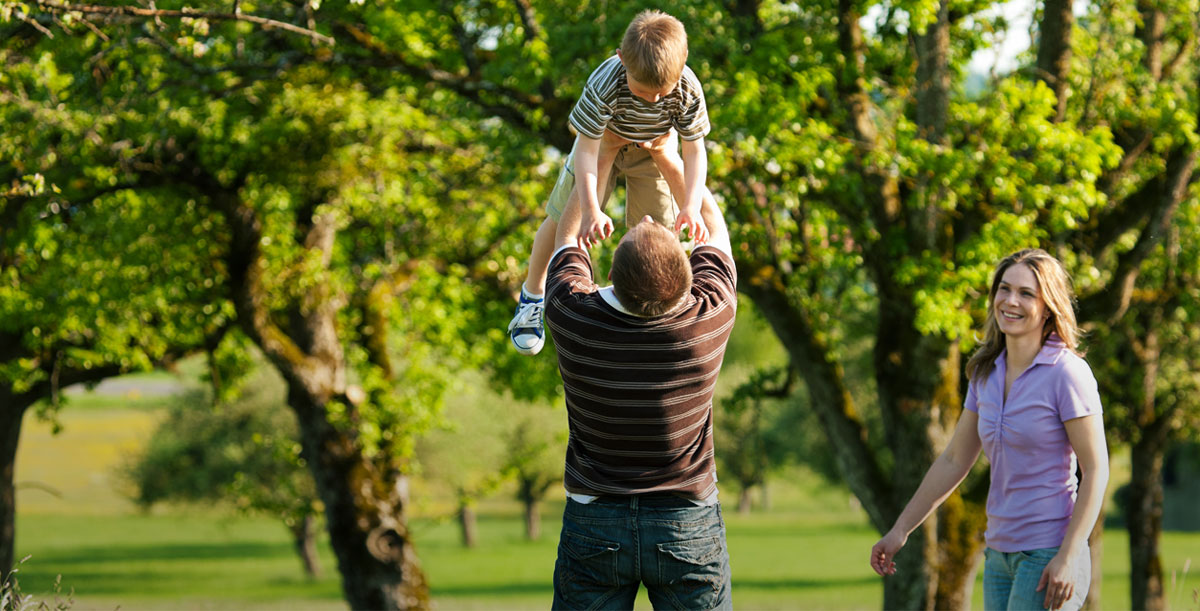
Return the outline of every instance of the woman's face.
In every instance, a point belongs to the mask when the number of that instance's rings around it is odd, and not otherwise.
[[[1012,265],[1006,269],[998,286],[993,305],[993,310],[1000,330],[1008,337],[1018,337],[1034,334],[1039,338],[1049,312],[1042,297],[1038,280],[1028,265],[1021,263]]]

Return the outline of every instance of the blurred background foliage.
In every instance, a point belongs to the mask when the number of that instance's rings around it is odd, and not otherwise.
[[[611,54],[640,3],[374,1],[194,3],[62,5],[50,0],[0,0],[0,327],[1,571],[11,566],[16,508],[11,468],[28,408],[54,420],[67,386],[170,364],[191,353],[207,354],[209,394],[171,412],[168,427],[195,433],[224,425],[188,421],[205,414],[232,421],[285,404],[295,418],[295,436],[282,446],[259,445],[245,455],[285,454],[309,469],[343,577],[343,592],[352,607],[422,607],[429,596],[406,523],[414,474],[458,491],[458,515],[505,477],[525,478],[531,500],[546,492],[541,464],[560,447],[563,414],[545,407],[561,395],[552,349],[532,360],[509,351],[504,331],[542,204],[571,138],[565,120],[590,70]],[[887,529],[947,437],[962,404],[961,364],[975,344],[991,268],[1017,247],[1040,246],[1062,258],[1075,279],[1090,361],[1102,386],[1110,443],[1130,449],[1133,478],[1121,514],[1129,526],[1133,607],[1158,608],[1166,597],[1159,552],[1165,455],[1176,442],[1195,438],[1199,241],[1197,1],[1075,3],[1047,0],[1031,6],[1033,42],[1009,69],[981,72],[968,62],[1014,27],[999,4],[974,0],[798,3],[686,1],[669,7],[691,32],[689,63],[704,85],[714,127],[708,138],[709,183],[730,220],[744,303],[755,331],[729,347],[730,391],[718,406],[723,473],[741,489],[762,484],[773,466],[799,460],[849,487],[875,529]],[[962,607],[978,555],[986,479],[978,473],[910,543],[900,561],[910,580],[884,582],[887,608]],[[283,381],[275,399],[261,398],[251,373],[252,349]],[[481,386],[507,398],[503,405],[445,402]]]

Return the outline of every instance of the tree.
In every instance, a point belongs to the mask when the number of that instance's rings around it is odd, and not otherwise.
[[[219,338],[224,332],[230,311],[223,309],[211,283],[212,268],[197,262],[190,241],[209,220],[195,210],[152,191],[133,197],[99,190],[87,206],[73,206],[45,185],[40,192],[0,195],[0,362],[0,498],[0,578],[13,566],[16,509],[13,477],[22,421],[28,409],[37,405],[39,414],[52,420],[67,402],[60,389],[77,383],[92,384],[115,375],[166,364]],[[10,130],[0,145],[0,183],[6,183],[28,160],[9,156],[31,144],[24,137],[50,138],[57,126],[82,121],[81,117],[49,111],[38,115],[52,125],[26,131]],[[7,125],[27,124],[36,104],[26,99],[21,103],[0,105]],[[29,63],[8,61],[4,77],[15,83],[33,75]],[[160,234],[148,236],[139,225],[156,224]],[[81,162],[77,170],[84,174],[93,168]],[[65,159],[73,159],[72,153],[63,150]],[[128,224],[115,222],[121,216]]]
[[[422,477],[440,496],[454,499],[455,512],[459,520],[462,544],[471,549],[478,544],[475,509],[479,500],[495,492],[506,479],[504,429],[506,425],[508,408],[497,397],[486,392],[486,388],[476,376],[465,376],[457,381],[458,391],[448,403],[443,413],[442,426],[422,437],[417,444],[416,457]]]
[[[541,504],[545,497],[556,485],[561,486],[563,481],[563,466],[568,433],[565,414],[547,409],[546,405],[520,402],[508,420],[505,433],[506,443],[505,469],[516,481],[516,496],[523,506],[526,539],[537,540],[541,534]]]
[[[1131,481],[1125,494],[1117,496],[1126,502],[1119,508],[1130,536],[1131,598],[1133,608],[1165,609],[1166,600],[1159,546],[1162,531],[1164,458],[1171,446],[1200,430],[1200,407],[1193,398],[1199,382],[1191,365],[1200,354],[1195,296],[1200,265],[1195,247],[1181,243],[1180,235],[1195,231],[1199,208],[1194,194],[1177,216],[1175,225],[1169,229],[1167,239],[1143,268],[1126,315],[1097,327],[1089,360],[1098,364],[1100,385],[1106,399],[1106,422],[1111,438],[1131,446]]]
[[[133,486],[133,500],[144,509],[168,501],[201,502],[228,501],[242,511],[279,518],[290,534],[305,573],[310,578],[316,578],[320,572],[316,549],[316,524],[321,508],[312,478],[299,456],[301,448],[296,441],[295,422],[284,406],[282,382],[258,374],[243,396],[227,402],[214,402],[212,394],[202,390],[189,391],[174,401],[165,420],[155,430],[142,453],[132,458],[124,470],[124,476]]]
[[[957,420],[965,382],[958,373],[983,309],[981,292],[994,261],[1016,248],[1041,244],[1065,259],[1079,283],[1082,319],[1102,326],[1137,309],[1137,280],[1188,198],[1196,155],[1195,17],[1185,4],[1092,5],[1076,25],[1071,2],[1046,2],[1036,26],[1037,42],[1018,71],[966,93],[966,60],[1008,26],[982,2],[869,3],[841,0],[804,4],[751,1],[686,3],[672,9],[693,32],[690,58],[710,100],[709,181],[732,218],[742,290],[757,304],[782,342],[834,450],[840,471],[878,530],[889,527]],[[553,369],[504,359],[477,361],[454,333],[499,326],[524,255],[517,240],[496,238],[508,229],[528,226],[547,179],[536,174],[547,146],[567,150],[566,117],[590,68],[608,55],[637,7],[546,2],[506,4],[483,1],[452,5],[416,1],[270,10],[337,38],[335,50],[237,21],[153,24],[141,29],[104,24],[113,45],[87,34],[53,54],[52,65],[98,68],[73,80],[90,95],[57,96],[82,109],[100,99],[95,116],[116,118],[121,83],[142,83],[187,112],[141,111],[155,129],[101,122],[100,143],[138,142],[137,164],[107,158],[125,186],[157,179],[203,192],[202,206],[223,218],[229,283],[239,322],[290,382],[289,402],[298,415],[326,503],[331,531],[355,516],[334,483],[348,472],[315,460],[350,448],[346,464],[368,464],[386,491],[404,472],[403,461],[370,463],[408,442],[374,445],[379,430],[420,431],[439,386],[419,342],[428,341],[460,362],[487,362],[501,384],[511,378],[515,393],[542,392]],[[901,577],[885,580],[885,608],[961,607],[981,542],[983,478],[974,478],[912,539],[898,560]],[[437,330],[417,316],[406,356],[421,366],[387,375],[371,332],[384,329],[336,306],[430,287],[445,287],[441,305],[462,306],[462,321],[435,314]],[[390,411],[384,392],[405,375],[418,376],[432,392]],[[356,406],[342,390],[343,373],[361,367],[369,401]],[[847,366],[846,345],[871,343],[874,358],[867,373]],[[366,537],[350,527],[334,539],[349,567]],[[346,576],[347,598],[356,606],[406,598],[368,598],[358,577]],[[36,27],[23,21],[6,47],[26,58]],[[142,45],[162,63],[134,66],[124,45]],[[367,202],[388,219],[403,219],[403,231],[364,212]],[[47,162],[28,170],[61,185]],[[368,561],[355,575],[382,575],[387,571]],[[877,407],[856,399],[865,387],[879,396]],[[287,160],[285,168],[258,168],[262,159]],[[401,207],[401,196],[440,205]],[[57,25],[40,12],[30,19],[43,28]],[[443,232],[461,217],[480,222]],[[367,273],[352,282],[342,263]],[[474,178],[466,202],[462,174]],[[388,541],[408,542],[402,528]],[[395,522],[390,513],[366,523]],[[263,126],[244,120],[266,114]]]
[[[788,366],[772,370],[759,370],[721,401],[719,410],[716,414],[716,445],[721,448],[717,455],[721,474],[734,480],[740,488],[737,508],[740,513],[749,513],[752,507],[751,490],[755,487],[766,489],[767,477],[771,470],[780,466],[794,447],[800,443],[796,438],[798,428],[781,426],[781,413],[789,408],[783,400],[792,394],[795,381]]]
[[[160,236],[193,255],[189,269],[205,277],[200,284],[225,298],[220,309],[259,347],[288,384],[288,403],[298,420],[305,460],[315,475],[348,601],[357,608],[426,606],[427,590],[405,524],[404,477],[413,437],[429,426],[446,378],[426,345],[450,337],[438,353],[482,359],[459,337],[472,318],[446,315],[472,296],[462,288],[478,259],[491,252],[525,209],[510,202],[527,198],[520,187],[529,163],[516,170],[482,164],[488,150],[521,157],[532,149],[509,143],[502,129],[434,122],[416,107],[424,92],[401,85],[372,98],[364,88],[318,65],[279,76],[276,66],[244,61],[241,24],[233,21],[211,29],[206,21],[168,22],[102,23],[109,33],[86,34],[86,20],[61,21],[66,37],[47,49],[36,17],[8,27],[7,51],[33,65],[21,87],[33,110],[62,99],[82,119],[70,124],[28,126],[29,145],[18,149],[23,163],[62,189],[56,198],[73,208],[91,206],[98,191],[116,198],[143,199],[160,192],[164,211],[179,207],[206,220],[190,226],[196,237]],[[393,317],[418,302],[428,308],[400,330],[409,342],[396,354],[388,341]],[[272,33],[249,40],[251,56],[286,55],[289,41]],[[101,217],[120,231],[144,231],[115,210]],[[465,178],[497,186],[484,198],[461,188]],[[132,86],[157,92],[155,96],[125,96]],[[362,381],[362,390],[346,382],[352,369]],[[190,319],[211,323],[214,311]],[[58,71],[55,79],[40,78],[46,70]]]

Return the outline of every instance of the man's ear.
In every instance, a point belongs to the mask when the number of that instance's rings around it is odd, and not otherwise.
[[[618,57],[622,64],[623,64],[623,56],[622,58],[621,50],[618,48],[616,52]]]

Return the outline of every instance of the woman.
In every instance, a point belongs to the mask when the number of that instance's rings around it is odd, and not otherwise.
[[[988,498],[984,582],[985,610],[1080,609],[1089,588],[1091,570],[1087,539],[1097,519],[1108,481],[1108,460],[1096,380],[1077,350],[1078,334],[1070,282],[1061,263],[1043,250],[1030,248],[1011,255],[998,264],[990,290],[984,342],[967,363],[966,372],[970,382],[964,409],[952,437],[891,529],[871,550],[871,565],[879,575],[895,574],[894,558],[911,534],[949,495],[969,473],[982,447],[992,466]],[[1077,489],[1076,461],[1084,476]]]

